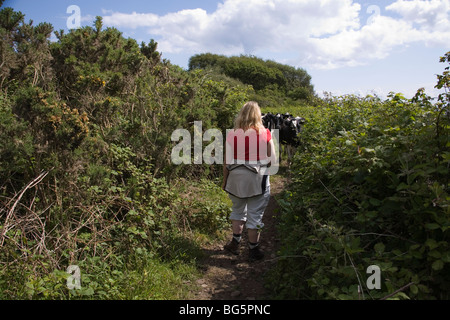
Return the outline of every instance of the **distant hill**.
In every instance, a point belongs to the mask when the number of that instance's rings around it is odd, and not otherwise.
[[[195,55],[191,57],[189,63],[189,70],[202,69],[211,69],[218,73],[222,73],[229,77],[239,80],[245,84],[252,86],[257,93],[263,93],[271,90],[288,98],[293,100],[304,101],[310,100],[314,95],[314,89],[311,83],[311,77],[306,70],[268,60],[264,60],[259,57],[242,55],[230,57],[209,53]]]

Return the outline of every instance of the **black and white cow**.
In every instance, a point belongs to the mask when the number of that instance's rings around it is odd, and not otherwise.
[[[299,146],[300,142],[299,135],[306,120],[301,117],[295,117],[288,113],[284,114],[276,114],[268,113],[263,115],[262,119],[265,127],[270,130],[278,129],[280,134],[280,145],[286,146],[285,147],[288,157],[289,163],[292,157],[295,153],[295,149]],[[280,147],[280,154],[281,152],[281,146]]]

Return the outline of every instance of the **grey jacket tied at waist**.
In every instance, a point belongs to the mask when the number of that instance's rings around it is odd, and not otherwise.
[[[232,164],[227,166],[229,173],[225,188],[226,191],[236,197],[241,198],[246,198],[258,196],[264,194],[269,183],[269,179],[267,175],[264,174],[268,165],[261,163],[254,164],[246,162],[242,164]]]

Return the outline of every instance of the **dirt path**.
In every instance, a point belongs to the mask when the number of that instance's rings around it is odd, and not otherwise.
[[[201,279],[197,280],[198,287],[200,288],[194,298],[196,300],[259,300],[268,299],[269,297],[264,286],[264,275],[276,261],[277,246],[278,242],[276,236],[276,220],[279,213],[276,197],[282,192],[286,183],[287,179],[281,176],[276,176],[271,179],[271,198],[263,218],[265,226],[261,236],[261,247],[266,256],[262,261],[248,262],[248,249],[245,229],[241,247],[241,252],[239,256],[233,255],[223,250],[224,243],[218,243],[204,249],[206,256],[202,264],[204,269],[204,275]]]

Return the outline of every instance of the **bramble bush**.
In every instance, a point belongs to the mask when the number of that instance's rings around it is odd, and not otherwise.
[[[66,33],[59,31],[55,42],[49,41],[52,28],[49,24],[34,25],[24,22],[24,15],[2,7],[0,14],[1,53],[7,58],[0,72],[0,299],[169,299],[186,298],[190,288],[189,282],[196,273],[196,261],[201,255],[199,248],[201,241],[213,236],[223,225],[228,208],[217,183],[201,183],[202,179],[216,177],[222,172],[220,166],[176,166],[171,164],[172,132],[179,128],[192,129],[192,121],[203,121],[204,130],[211,128],[230,128],[237,108],[247,99],[249,88],[243,85],[214,79],[204,71],[188,72],[162,59],[155,42],[137,44],[135,40],[124,38],[116,28],[103,28],[101,18],[97,17],[93,27],[83,27]],[[69,276],[65,269],[70,265],[79,265],[82,276],[81,290],[69,290],[65,282]],[[200,194],[216,195],[215,201],[201,197],[188,199],[183,196],[194,189]],[[188,177],[191,183],[181,187],[179,180]]]
[[[295,155],[292,171],[292,183],[280,203],[283,209],[279,229],[282,240],[279,263],[267,278],[276,298],[323,299],[376,299],[385,297],[403,287],[410,285],[390,298],[399,299],[448,299],[450,290],[450,249],[449,245],[450,213],[449,203],[450,127],[448,91],[440,95],[436,103],[420,89],[411,101],[394,92],[385,101],[373,96],[363,98],[354,96],[328,97],[310,114],[301,137],[302,145]],[[381,268],[382,290],[368,290],[366,268],[376,264]],[[448,70],[438,83],[438,88],[449,88]],[[450,62],[450,53],[447,53],[441,62]],[[358,294],[358,286],[363,289]]]

